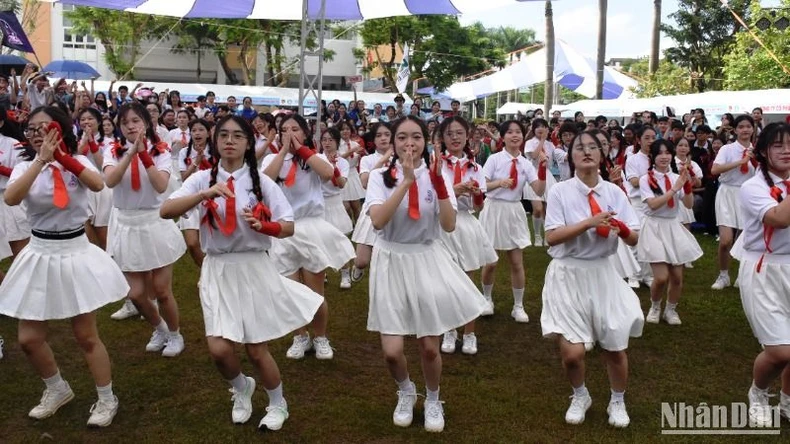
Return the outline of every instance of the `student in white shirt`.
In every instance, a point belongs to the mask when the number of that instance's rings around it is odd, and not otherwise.
[[[739,199],[742,210],[743,247],[736,259],[740,260],[739,287],[743,307],[753,333],[763,348],[755,359],[752,372],[753,381],[748,394],[750,420],[760,427],[777,427],[769,400],[769,390],[780,375],[782,380],[779,405],[781,415],[787,417],[790,412],[790,318],[790,256],[790,182],[790,126],[784,123],[771,123],[762,130],[753,153],[759,163],[759,173],[746,181],[739,189]]]
[[[88,192],[90,215],[86,223],[86,233],[89,239],[102,250],[106,250],[107,242],[107,234],[112,206],[112,188],[104,187],[100,192]],[[100,112],[93,108],[87,108],[79,113],[79,122],[80,130],[78,134],[79,141],[78,152],[91,160],[99,171],[103,162],[103,152],[97,139],[99,130],[99,125],[102,120]]]
[[[442,173],[452,182],[458,208],[455,231],[450,232],[440,231],[440,239],[455,260],[472,280],[476,271],[489,264],[497,263],[498,257],[487,234],[474,214],[483,208],[486,182],[482,166],[476,164],[468,142],[470,127],[466,120],[459,116],[445,118],[438,127],[439,143],[444,157]],[[462,353],[472,355],[478,353],[476,333],[474,320],[464,326]],[[445,353],[455,353],[458,336],[454,328],[444,334],[441,351]]]
[[[350,166],[349,175],[347,182],[341,193],[348,212],[353,221],[357,221],[359,217],[361,209],[361,200],[365,195],[365,190],[361,183],[359,169],[360,161],[366,155],[365,147],[360,145],[356,141],[352,140],[353,129],[352,124],[347,121],[342,121],[335,127],[340,131],[341,137],[341,142],[339,148],[340,155],[348,161]]]
[[[555,148],[553,144],[549,139],[549,123],[543,119],[535,119],[532,123],[532,131],[535,136],[526,142],[524,149],[525,156],[531,161],[534,168],[537,171],[540,161],[538,156],[542,153],[545,157],[547,162],[555,162]],[[532,191],[530,187],[524,187],[524,199],[529,200],[532,205],[532,220],[535,239],[533,245],[538,246],[545,246],[543,235],[544,202],[547,194],[550,189],[556,182],[552,174],[546,175],[546,184],[544,192],[539,195]],[[559,160],[564,160],[566,156],[560,153]]]
[[[654,141],[650,148],[653,161],[649,172],[640,178],[640,193],[645,203],[645,216],[640,233],[640,239],[637,248],[639,260],[650,264],[654,279],[650,288],[651,298],[651,307],[646,318],[647,323],[657,324],[662,317],[661,302],[667,292],[667,302],[662,318],[670,325],[680,325],[681,321],[676,310],[682,291],[684,265],[697,259],[702,256],[702,251],[693,235],[683,227],[678,216],[680,205],[691,208],[693,204],[692,183],[687,165],[676,166],[674,144],[665,138]]]
[[[182,182],[197,171],[210,170],[212,166],[212,148],[209,141],[212,124],[202,119],[190,121],[188,129],[190,134],[190,139],[186,147],[180,151],[178,161],[180,178]],[[205,254],[200,246],[199,233],[200,219],[196,208],[194,208],[179,218],[178,227],[183,231],[187,250],[197,266],[201,268]]]
[[[723,146],[718,152],[711,168],[711,174],[719,176],[719,187],[716,194],[715,205],[716,220],[719,230],[718,262],[720,273],[711,288],[715,290],[720,290],[730,285],[729,269],[730,259],[730,251],[739,231],[744,227],[740,219],[742,203],[738,195],[740,186],[755,174],[756,162],[754,158],[752,147],[752,140],[755,129],[754,121],[750,115],[739,115],[733,122],[734,129],[737,138],[735,142]]]
[[[262,161],[262,172],[278,184],[294,210],[294,235],[285,239],[276,239],[269,252],[279,273],[291,279],[304,284],[320,295],[324,294],[325,269],[339,270],[354,257],[353,247],[347,237],[324,219],[324,199],[321,184],[334,178],[334,168],[325,158],[316,155],[307,123],[303,117],[297,114],[291,114],[282,119],[279,127],[282,148],[278,154],[271,154]],[[314,330],[315,338],[311,341],[307,328],[298,329],[286,356],[291,359],[302,359],[307,351],[315,347],[316,359],[333,359],[333,351],[326,336],[329,314],[327,302],[324,301],[311,324]]]
[[[353,224],[344,206],[341,191],[346,184],[349,171],[349,162],[338,154],[338,148],[341,138],[339,131],[335,127],[324,130],[320,140],[321,148],[321,154],[332,164],[334,171],[332,179],[322,183],[322,192],[325,200],[324,219],[345,235],[351,234],[353,230]],[[351,289],[351,279],[350,274],[351,262],[341,269],[340,289]]]
[[[393,153],[391,140],[392,136],[389,123],[382,122],[372,124],[367,138],[372,141],[375,148],[374,153],[364,156],[360,161],[360,179],[363,188],[367,189],[370,173],[389,164]],[[351,273],[351,282],[357,282],[363,278],[363,270],[369,265],[377,231],[373,227],[369,215],[362,211],[356,221],[351,239],[356,245],[356,255]]]
[[[520,153],[526,132],[518,121],[512,120],[503,123],[500,127],[500,134],[505,145],[504,149],[490,156],[483,168],[486,181],[487,196],[484,208],[480,215],[480,222],[485,231],[489,235],[495,250],[506,251],[510,268],[510,278],[514,304],[510,315],[519,323],[529,323],[529,318],[524,309],[523,302],[525,283],[525,274],[522,251],[526,247],[531,245],[526,213],[521,203],[524,188],[530,186],[537,196],[543,196],[547,176],[546,157],[543,151],[538,152],[539,170],[536,172],[532,164]],[[489,305],[483,315],[493,315],[494,305],[492,296],[496,264],[489,264],[484,267],[482,275],[483,293]]]
[[[86,157],[77,154],[77,140],[71,129],[71,119],[57,107],[39,107],[30,114],[28,125],[31,145],[37,154],[16,165],[3,198],[11,206],[26,202],[34,237],[14,261],[0,288],[0,314],[19,319],[19,342],[38,376],[44,380],[46,389],[40,403],[30,411],[29,417],[41,420],[55,414],[60,407],[74,398],[74,392],[60,374],[53,352],[47,342],[49,320],[70,319],[73,333],[87,361],[100,399],[92,406],[88,426],[109,427],[118,409],[118,400],[113,393],[110,359],[97,331],[95,311],[109,303],[123,299],[129,289],[118,267],[105,252],[89,242],[85,234],[84,223],[88,216],[88,190],[98,192],[104,185],[101,175]]]
[[[187,147],[191,138],[189,126],[190,117],[188,112],[185,110],[177,111],[176,118],[176,125],[177,127],[169,131],[167,140],[170,146],[171,152],[171,156],[173,163],[173,171],[171,181],[175,179],[180,182],[180,175],[176,174],[178,170],[178,157],[180,150]]]
[[[31,156],[36,155],[28,147],[21,145],[19,141],[13,138],[0,134],[0,224],[5,234],[6,242],[0,241],[0,256],[5,257],[12,255],[16,257],[19,253],[30,241],[31,231],[26,209],[26,204],[23,202],[15,206],[7,206],[2,198],[12,171],[15,166],[23,160],[20,156],[24,154]],[[35,134],[26,130],[25,135],[28,139]],[[0,113],[0,121],[5,122],[6,117],[4,113]],[[7,254],[9,247],[12,254]]]
[[[234,344],[243,344],[249,359],[260,376],[269,399],[269,405],[258,429],[279,430],[288,416],[279,369],[268,348],[268,342],[286,335],[291,331],[310,322],[322,303],[322,298],[305,286],[280,276],[267,252],[271,247],[272,238],[290,237],[294,232],[293,211],[279,187],[270,179],[258,172],[254,146],[254,135],[251,126],[240,116],[227,116],[218,123],[213,142],[218,149],[210,151],[213,169],[196,171],[184,180],[183,186],[169,197],[159,210],[163,218],[175,218],[197,208],[201,219],[200,237],[206,256],[201,268],[199,290],[209,351],[220,373],[232,387],[233,398],[232,421],[238,425],[247,422],[253,412],[252,397],[256,388],[255,379],[244,374],[234,350]]]
[[[682,165],[686,164],[690,175],[689,179],[692,184],[692,191],[701,187],[702,183],[703,172],[698,164],[690,158],[690,146],[688,142],[685,138],[681,138],[675,145],[676,155],[676,161],[677,165]],[[687,230],[691,231],[691,224],[696,221],[693,208],[687,208],[684,206],[680,206],[679,211],[679,218]],[[693,263],[684,264],[686,268],[693,268]]]
[[[618,237],[631,246],[637,244],[639,220],[619,187],[602,179],[599,174],[603,153],[602,147],[594,135],[585,130],[573,140],[571,152],[571,167],[576,177],[558,184],[549,192],[546,222],[546,234],[550,247],[548,252],[552,259],[546,271],[542,297],[541,327],[544,336],[557,338],[564,369],[574,391],[565,419],[568,424],[581,424],[593,401],[585,385],[585,354],[597,342],[602,348],[611,387],[611,397],[607,410],[610,426],[626,427],[631,423],[623,400],[628,376],[628,360],[626,351],[630,337],[641,336],[644,321],[638,297],[620,277],[607,257],[611,257],[617,249]]]
[[[640,220],[644,222],[645,214],[645,205],[642,199],[639,187],[639,179],[646,174],[652,164],[650,157],[650,147],[656,139],[656,130],[649,126],[642,126],[636,132],[634,142],[634,146],[627,149],[627,152],[634,153],[627,156],[625,164],[625,177],[624,186],[629,198],[631,204]],[[652,285],[652,268],[646,263],[639,260],[640,270],[636,276],[628,277],[629,285],[633,288],[639,288],[640,281],[650,288]],[[633,255],[637,256],[635,248],[632,248]]]
[[[398,403],[393,414],[393,422],[397,427],[411,426],[417,395],[416,386],[410,381],[404,349],[404,336],[416,335],[426,384],[425,419],[424,428],[430,432],[442,432],[445,424],[442,405],[439,396],[442,360],[439,348],[439,335],[470,322],[480,315],[487,304],[473,283],[453,260],[448,250],[440,244],[440,231],[454,231],[456,224],[456,197],[441,172],[443,160],[438,149],[432,163],[427,149],[428,131],[423,121],[415,116],[408,116],[392,124],[394,154],[389,166],[370,173],[365,206],[375,228],[380,230],[373,252],[369,285],[370,301],[367,328],[380,333],[383,352],[390,373],[398,385]]]
[[[156,133],[160,140],[166,142],[170,145],[170,137],[169,130],[163,125],[160,122],[161,109],[159,103],[146,103],[145,106],[151,117],[151,123],[153,128],[155,128]]]
[[[118,209],[114,232],[108,245],[108,251],[119,265],[131,287],[129,297],[144,317],[155,330],[145,349],[150,352],[161,352],[164,357],[175,357],[184,350],[184,340],[179,330],[179,319],[178,306],[172,291],[172,265],[184,254],[186,247],[182,236],[174,222],[159,218],[159,208],[164,199],[172,169],[172,164],[166,143],[160,141],[150,123],[150,117],[143,105],[133,102],[122,106],[118,114],[122,135],[120,143],[116,148],[105,152],[103,167],[106,185],[113,188],[114,207]],[[146,288],[152,288],[162,315],[146,293]]]

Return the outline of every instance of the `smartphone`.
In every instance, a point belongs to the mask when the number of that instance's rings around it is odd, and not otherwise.
[[[676,117],[676,116],[672,107],[668,106],[666,108],[666,116],[669,117]]]

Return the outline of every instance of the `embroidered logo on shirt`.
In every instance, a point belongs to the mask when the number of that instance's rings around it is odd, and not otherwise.
[[[429,189],[426,194],[425,201],[428,203],[433,203],[434,199],[434,190],[430,189]]]

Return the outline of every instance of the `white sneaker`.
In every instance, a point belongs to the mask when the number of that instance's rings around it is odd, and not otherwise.
[[[463,337],[462,354],[473,355],[478,353],[477,345],[477,341],[475,333],[470,333],[468,334],[464,334]]]
[[[114,320],[122,320],[139,315],[139,313],[136,307],[131,300],[127,298],[121,308],[115,312],[109,317]]]
[[[786,419],[790,419],[790,399],[786,398],[780,398],[779,408],[780,412],[780,415],[786,418]]]
[[[442,432],[445,425],[442,402],[440,401],[425,401],[424,406],[424,427],[427,432]]]
[[[579,397],[572,395],[571,397],[571,404],[566,412],[565,419],[566,423],[571,424],[579,424],[583,423],[586,415],[586,411],[591,407],[592,400],[589,394]]]
[[[36,419],[42,419],[47,418],[55,414],[59,408],[74,399],[74,394],[68,383],[64,381],[64,386],[60,389],[45,389],[39,404],[32,409],[29,413],[29,417]]]
[[[292,346],[287,350],[286,357],[290,359],[300,359],[304,358],[304,354],[312,348],[312,342],[308,333],[304,335],[298,335],[294,336]]]
[[[670,325],[681,325],[682,323],[676,310],[672,309],[666,309],[663,314],[663,319]]]
[[[245,377],[246,385],[244,392],[238,392],[231,387],[230,392],[233,393],[232,398],[233,403],[232,412],[232,422],[235,424],[243,424],[247,422],[251,416],[253,409],[251,399],[255,391],[256,385],[254,378],[250,377]]]
[[[458,339],[456,330],[452,330],[445,333],[443,339],[441,346],[441,352],[449,354],[455,353],[456,349],[456,343]]]
[[[170,333],[168,338],[166,344],[162,353],[162,356],[167,357],[174,357],[182,353],[185,347],[184,340],[183,336],[179,333],[174,334]]]
[[[652,307],[652,305],[646,317],[646,322],[649,323],[654,324],[658,324],[660,320],[661,314],[661,308],[659,307]]]
[[[609,416],[609,424],[615,427],[619,428],[623,428],[627,427],[630,423],[630,419],[627,413],[624,401],[616,401],[614,402],[610,402],[607,408],[607,412]]]
[[[364,270],[360,269],[355,266],[352,266],[351,276],[351,281],[353,282],[357,282],[361,280],[363,278],[364,274]]]
[[[0,338],[0,359],[3,359],[4,355],[3,354],[3,350],[4,340],[1,336]]]
[[[629,287],[636,289],[637,289],[640,287],[640,283],[638,279],[634,277],[629,277],[628,279],[628,283]]]
[[[693,269],[694,267],[694,266],[692,262],[689,262],[684,264],[685,268],[689,269]]]
[[[492,316],[494,313],[494,304],[492,299],[486,298],[487,305],[486,307],[481,314],[481,316]]]
[[[162,333],[158,330],[154,328],[154,332],[151,336],[151,338],[148,342],[145,347],[145,351],[150,352],[159,352],[163,350],[167,344],[167,333]]]
[[[316,337],[313,341],[313,347],[315,351],[316,358],[320,360],[329,360],[333,359],[333,350],[327,337]]]
[[[340,288],[343,289],[350,289],[351,287],[351,281],[350,272],[346,269],[342,269],[341,272]]]
[[[654,280],[655,279],[651,276],[650,276],[643,279],[642,282],[645,286],[649,288],[651,287]]]
[[[412,424],[413,418],[413,409],[417,399],[416,388],[412,382],[412,387],[410,391],[397,391],[398,402],[393,413],[393,422],[395,426],[402,427],[408,427]]]
[[[542,247],[544,242],[543,238],[541,236],[537,235],[535,235],[535,239],[533,245],[533,246]]]
[[[118,410],[119,402],[117,397],[113,396],[113,401],[107,401],[99,400],[93,404],[90,410],[91,415],[87,423],[88,427],[106,427],[111,424]]]
[[[529,323],[529,318],[523,307],[519,305],[514,305],[510,315],[515,319],[516,322],[521,323]]]
[[[721,290],[725,288],[726,287],[730,286],[730,279],[728,275],[719,275],[714,283],[711,287],[711,289],[716,290]]]
[[[289,416],[287,405],[284,399],[281,405],[269,406],[266,409],[266,415],[261,420],[258,427],[262,431],[266,429],[273,431],[281,430],[283,424]]]
[[[772,425],[773,414],[769,400],[769,395],[765,392],[756,391],[750,388],[748,393],[749,403],[749,423],[750,427],[767,427]]]

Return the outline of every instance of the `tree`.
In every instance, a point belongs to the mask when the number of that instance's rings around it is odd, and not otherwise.
[[[660,62],[658,68],[654,74],[649,72],[649,59],[641,59],[623,67],[623,72],[639,81],[639,85],[633,91],[638,98],[649,98],[659,96],[686,94],[695,92],[690,74],[688,70],[678,66],[665,59]]]
[[[544,88],[545,88],[544,105],[545,112],[551,109],[553,104],[554,76],[555,42],[553,19],[553,12],[551,0],[546,0],[545,5],[546,40],[546,78]]]
[[[651,47],[649,63],[649,70],[651,74],[656,72],[658,69],[659,61],[660,43],[661,21],[662,0],[654,0],[653,23],[651,35]]]
[[[708,89],[715,89],[721,86],[723,58],[730,50],[735,40],[735,36],[741,27],[728,10],[721,7],[720,0],[678,0],[678,10],[670,15],[676,22],[678,26],[662,25],[660,29],[677,43],[676,47],[667,49],[665,53],[670,61],[692,71],[697,91],[702,92]],[[750,0],[729,0],[730,6],[742,16],[748,17]]]
[[[522,54],[522,50],[529,47],[534,46],[538,43],[535,38],[535,31],[530,29],[518,29],[511,27],[501,27],[494,29],[489,29],[488,31],[492,39],[499,48],[508,53],[508,64],[512,64],[516,61],[520,61]],[[518,98],[518,91],[507,91],[507,100],[510,101],[511,93],[513,93],[514,97]]]
[[[790,73],[786,72],[753,37],[748,31],[742,31],[737,34],[735,43],[729,53],[724,56],[724,87],[729,90],[744,90],[778,88],[790,88]],[[769,12],[760,8],[759,4],[753,4],[751,10],[751,19],[750,28],[775,55],[786,68],[790,65],[790,29],[779,30],[774,25],[763,31],[755,27],[754,23],[763,18],[774,19]],[[783,6],[790,9],[790,0],[783,0]],[[787,18],[790,14],[784,13],[777,16]]]
[[[605,65],[606,41],[608,0],[599,0],[599,19],[598,40],[596,69],[596,99],[603,99],[603,94],[604,71]]]

